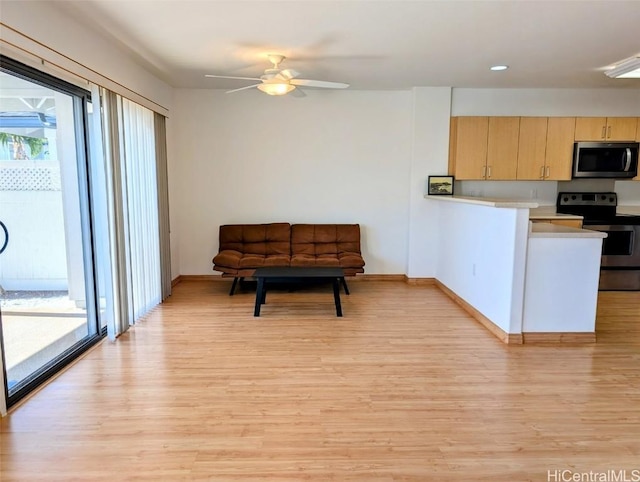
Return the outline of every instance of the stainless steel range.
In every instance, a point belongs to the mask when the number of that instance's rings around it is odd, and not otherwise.
[[[612,192],[600,193],[573,193],[559,193],[557,201],[557,212],[562,213],[579,215],[584,217],[583,225],[585,229],[590,229],[605,232],[609,235],[603,241],[603,249],[601,263],[600,290],[640,290],[640,216],[616,214],[617,206],[617,194]]]

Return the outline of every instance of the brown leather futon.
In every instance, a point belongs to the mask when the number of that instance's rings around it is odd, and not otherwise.
[[[268,224],[240,224],[219,226],[219,252],[213,259],[213,269],[222,272],[222,277],[235,277],[230,294],[233,294],[238,279],[252,276],[256,268],[270,266],[297,266],[304,267],[315,266],[343,268],[345,275],[350,276],[364,272],[365,262],[361,255],[360,238],[360,226],[356,224],[305,224],[272,223]]]

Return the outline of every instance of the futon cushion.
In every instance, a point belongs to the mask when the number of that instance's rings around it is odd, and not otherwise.
[[[290,223],[271,223],[269,224],[239,225],[222,225],[219,232],[220,252],[212,259],[217,270],[225,272],[230,272],[222,268],[231,268],[235,270],[246,269],[253,269],[264,266],[290,266]]]
[[[255,254],[264,256],[273,255],[281,255],[290,256],[290,246],[291,226],[287,223],[271,223],[269,224],[235,225],[226,225],[220,226],[219,237],[220,244],[219,249],[220,252],[228,250],[238,252],[244,254]]]
[[[240,261],[243,255],[241,252],[233,250],[223,250],[218,253],[213,259],[213,263],[218,266],[230,267],[236,269],[240,267]]]
[[[291,228],[291,247],[292,251],[291,266],[298,266],[309,265],[316,266],[339,266],[345,268],[361,268],[365,264],[360,251],[360,226],[356,224],[294,224]]]
[[[291,266],[313,266],[336,267],[341,267],[340,262],[337,256],[332,254],[322,255],[297,254],[292,256],[291,261]]]
[[[252,268],[256,268],[266,266],[277,266],[281,267],[290,265],[290,256],[286,255],[269,255],[245,254],[239,261],[239,268],[249,269]]]

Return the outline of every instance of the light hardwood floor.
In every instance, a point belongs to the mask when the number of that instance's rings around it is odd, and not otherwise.
[[[260,318],[252,317],[254,294],[247,291],[229,298],[227,282],[180,282],[171,298],[115,343],[105,341],[0,421],[0,468],[2,481],[179,480],[240,481],[364,481],[547,481],[550,470],[596,471],[640,468],[640,297],[638,293],[601,293],[598,319],[598,344],[579,346],[504,345],[436,288],[394,281],[350,282],[351,296],[343,296],[344,318],[336,318],[330,290],[270,293]]]

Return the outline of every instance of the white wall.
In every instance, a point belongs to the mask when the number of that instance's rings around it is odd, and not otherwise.
[[[640,89],[480,89],[454,88],[452,94],[452,116],[622,116],[640,117]],[[513,197],[523,199],[535,199],[543,205],[555,205],[558,190],[578,191],[583,188],[578,181],[562,182],[560,188],[555,181],[514,182],[510,181],[463,181],[455,184],[458,192],[464,195],[471,195],[503,197]],[[640,183],[616,182],[615,189],[620,195],[620,204],[640,205]],[[597,180],[589,188],[595,190],[613,190],[608,180]]]
[[[626,116],[636,117],[640,115],[640,90],[636,89],[480,89],[454,88],[452,96],[452,116],[461,116],[484,115],[491,116]]]
[[[451,97],[451,88],[432,88],[420,87],[413,89],[413,141],[409,206],[410,210],[409,225],[409,239],[407,269],[407,277],[414,278],[435,277],[437,262],[437,213],[435,205],[424,201],[428,176],[446,174],[448,169],[448,156]]]
[[[621,205],[636,206],[640,206],[640,181],[615,181],[615,191],[618,195],[618,203]]]
[[[521,331],[528,222],[528,209],[508,209],[433,200],[428,200],[439,212],[437,227],[439,233],[437,279],[507,333],[517,333]]]
[[[558,183],[551,181],[519,181],[515,182],[503,181],[457,181],[455,188],[457,194],[469,196],[490,197],[507,198],[525,200],[535,200],[541,205],[555,205],[558,188]]]
[[[211,259],[218,251],[218,227],[228,223],[257,223],[281,221],[295,223],[360,223],[362,232],[362,247],[366,273],[406,273],[410,171],[411,167],[411,112],[412,96],[410,91],[363,92],[308,91],[305,98],[267,96],[256,90],[229,95],[220,90],[176,90],[174,121],[176,127],[175,160],[179,165],[179,197],[180,265],[182,274],[212,274]]]
[[[524,307],[522,331],[526,333],[539,332],[588,332],[593,333],[595,329],[599,279],[600,275],[600,258],[603,240],[599,238],[566,238],[533,236],[528,241]]]

